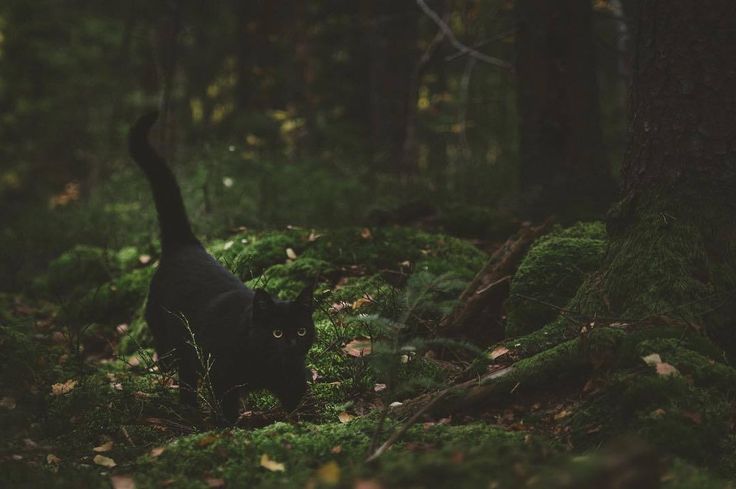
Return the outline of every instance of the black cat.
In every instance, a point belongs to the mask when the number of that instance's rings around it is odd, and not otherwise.
[[[274,300],[262,289],[251,290],[209,255],[193,234],[174,175],[148,141],[148,132],[157,119],[157,112],[140,117],[129,132],[129,153],[146,174],[151,186],[160,224],[162,249],[161,259],[150,285],[145,317],[153,335],[155,347],[164,367],[177,365],[182,402],[197,407],[197,379],[206,373],[219,403],[225,423],[233,423],[237,418],[240,392],[264,388],[270,390],[288,411],[297,406],[306,390],[305,356],[314,341],[315,331],[312,319],[312,288],[305,288],[293,302]],[[193,344],[201,350],[199,356]]]

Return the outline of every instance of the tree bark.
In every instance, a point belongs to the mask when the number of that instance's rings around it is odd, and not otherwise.
[[[638,317],[655,314],[676,318],[705,331],[729,354],[736,352],[736,182],[736,125],[733,120],[736,109],[736,30],[732,24],[736,14],[736,4],[727,0],[710,1],[707,5],[694,2],[660,2],[648,0],[641,3],[635,57],[630,118],[630,143],[623,167],[623,199],[611,210],[609,224],[611,243],[605,267],[594,279],[598,285],[589,284],[588,307],[592,309],[603,305],[616,314]]]
[[[523,195],[522,205],[531,216],[538,217],[554,213],[566,217],[578,218],[604,211],[612,199],[612,184],[608,165],[603,156],[594,44],[593,44],[590,0],[518,0],[516,4],[517,26],[516,48],[517,52],[516,64],[520,123],[520,153],[521,165],[520,178]]]

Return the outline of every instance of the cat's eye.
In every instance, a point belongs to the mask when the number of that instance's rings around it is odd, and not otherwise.
[[[297,331],[298,336],[305,336],[306,334],[306,329],[304,328],[299,328]]]
[[[276,329],[272,331],[273,336],[276,338],[281,338],[283,335],[283,331],[280,329]]]

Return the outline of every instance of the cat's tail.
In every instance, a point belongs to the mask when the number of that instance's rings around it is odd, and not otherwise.
[[[130,129],[128,137],[129,151],[132,158],[142,169],[150,182],[154,200],[158,215],[161,232],[162,251],[182,245],[199,243],[192,231],[175,177],[164,160],[151,145],[148,138],[149,131],[158,118],[158,112],[151,112],[140,117]]]

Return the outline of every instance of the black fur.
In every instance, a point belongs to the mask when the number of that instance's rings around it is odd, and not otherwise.
[[[143,170],[150,182],[161,228],[162,253],[159,265],[151,281],[145,316],[153,336],[156,350],[164,367],[178,365],[181,398],[184,403],[197,406],[197,379],[204,375],[207,358],[212,359],[208,375],[226,422],[231,423],[237,419],[239,396],[243,391],[265,388],[273,392],[287,410],[295,409],[306,390],[305,356],[313,342],[315,333],[312,318],[312,288],[306,288],[295,301],[276,301],[261,289],[251,290],[207,253],[192,232],[175,178],[163,159],[151,146],[147,134],[159,115],[153,113],[141,117],[132,128],[129,135],[130,154]],[[192,347],[192,335],[201,355]]]

